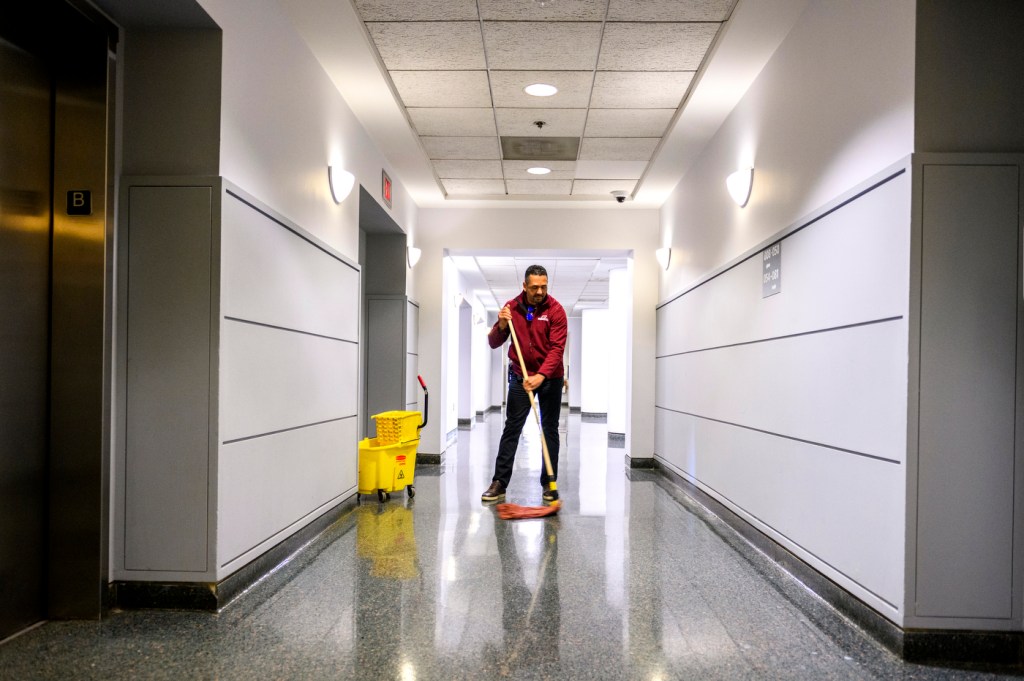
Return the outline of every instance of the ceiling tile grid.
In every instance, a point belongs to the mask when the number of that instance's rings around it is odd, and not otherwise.
[[[400,0],[351,0],[356,8],[445,194],[452,198],[600,198],[611,202],[613,189],[635,193],[686,98],[696,74],[724,24],[730,17],[737,0]],[[534,97],[523,90],[532,83],[547,83],[559,89],[552,97]],[[538,164],[552,171],[542,176],[527,175],[526,169]],[[551,154],[553,140],[565,153]],[[543,160],[575,157],[575,161]]]

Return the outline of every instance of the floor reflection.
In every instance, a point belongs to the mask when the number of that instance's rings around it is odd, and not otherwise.
[[[219,614],[184,612],[118,612],[99,622],[52,622],[0,646],[0,679],[299,679],[577,679],[933,679],[983,678],[971,672],[904,664],[820,604],[760,555],[729,541],[729,530],[652,472],[624,469],[624,450],[608,447],[605,425],[564,413],[559,478],[563,506],[558,515],[540,519],[504,521],[478,497],[490,482],[502,421],[493,413],[460,436],[441,466],[416,469],[416,503],[397,493],[383,505],[369,499]],[[538,482],[542,458],[535,426],[524,432],[507,501],[540,506],[542,490]]]

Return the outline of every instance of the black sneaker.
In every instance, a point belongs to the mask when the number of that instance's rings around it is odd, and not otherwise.
[[[499,500],[505,498],[505,488],[499,481],[494,480],[486,491],[482,494],[481,499],[482,502],[490,502]]]
[[[553,502],[559,500],[559,495],[557,490],[552,490],[546,487],[545,488],[542,497],[545,502]]]

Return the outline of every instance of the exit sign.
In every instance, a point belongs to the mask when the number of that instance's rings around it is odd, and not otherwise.
[[[386,172],[382,170],[382,197],[387,207],[391,208],[392,204],[392,183],[390,178]]]

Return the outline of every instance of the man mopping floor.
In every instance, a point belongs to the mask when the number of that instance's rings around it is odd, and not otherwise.
[[[511,335],[510,323],[515,330],[522,357],[516,351],[516,344],[511,344],[509,350],[509,378],[504,429],[499,444],[492,483],[480,498],[484,503],[503,500],[511,478],[519,439],[526,420],[531,410],[531,392],[539,407],[542,436],[551,463],[550,474],[547,465],[542,468],[540,478],[544,501],[555,502],[559,497],[556,485],[559,444],[558,426],[560,415],[564,371],[563,356],[567,335],[567,319],[561,304],[548,294],[548,277],[545,268],[539,265],[531,265],[526,270],[521,294],[504,305],[488,336],[491,348],[500,348]]]

